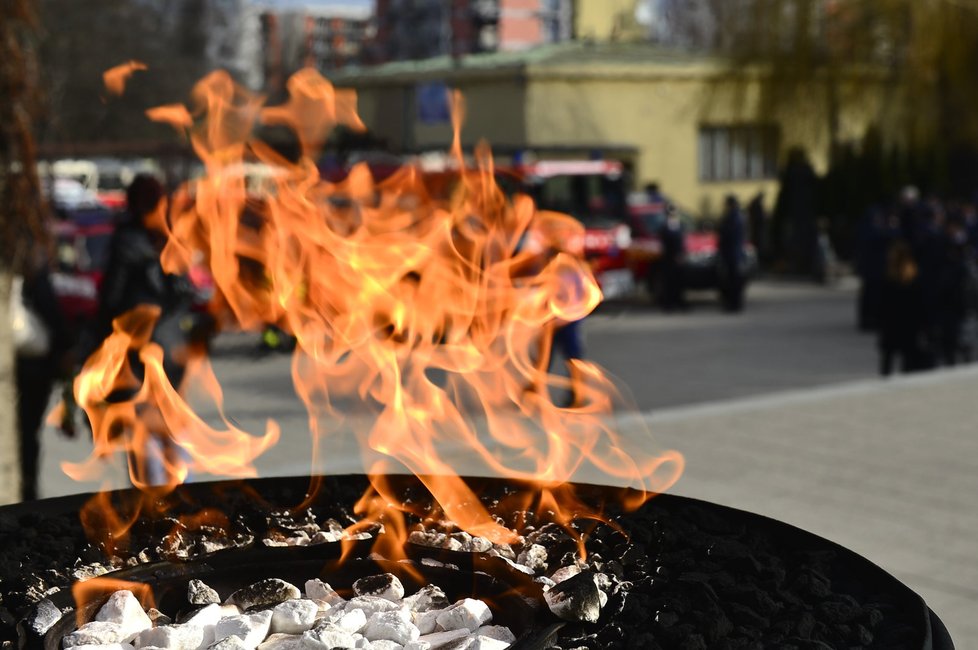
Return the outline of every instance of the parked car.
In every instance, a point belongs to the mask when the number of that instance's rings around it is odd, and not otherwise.
[[[631,228],[631,245],[627,252],[627,264],[636,284],[646,286],[653,300],[658,300],[661,284],[661,265],[662,245],[660,233],[666,219],[667,201],[646,201],[641,200],[631,202],[628,208],[628,217]],[[720,280],[717,255],[718,238],[711,222],[695,219],[687,212],[679,208],[678,213],[682,225],[686,254],[683,266],[683,280],[685,288],[696,290],[719,289]],[[744,248],[748,280],[757,272],[757,255],[754,245],[747,241]]]
[[[88,223],[69,220],[56,222],[53,227],[55,246],[55,268],[51,275],[52,286],[60,304],[62,312],[71,327],[81,326],[95,317],[98,307],[99,293],[109,253],[110,243],[114,227],[111,221]]]

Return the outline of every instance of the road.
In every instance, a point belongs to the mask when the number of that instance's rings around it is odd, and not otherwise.
[[[764,282],[754,284],[749,291],[746,311],[738,314],[721,313],[713,293],[693,293],[690,312],[666,315],[639,302],[603,305],[586,323],[588,354],[631,389],[639,409],[643,411],[763,394],[788,389],[813,387],[873,376],[876,368],[876,353],[873,338],[857,333],[854,323],[855,286],[851,281],[829,288],[804,284]]]
[[[947,624],[958,648],[978,650],[978,557],[973,550],[978,531],[978,439],[973,434],[978,415],[978,366],[887,380],[877,378],[874,338],[857,333],[854,326],[855,287],[850,283],[828,288],[797,284],[765,282],[751,286],[746,313],[721,314],[711,295],[696,296],[691,312],[667,316],[637,302],[604,305],[585,324],[588,354],[631,388],[633,410],[619,418],[618,427],[628,449],[679,449],[687,465],[673,492],[764,514],[793,524],[840,543],[873,560],[917,591]],[[262,475],[302,474],[310,470],[306,413],[292,393],[287,356],[255,356],[253,336],[224,336],[217,344],[214,366],[225,392],[227,415],[248,431],[261,432],[266,418],[275,418],[283,430],[283,440],[256,463]],[[84,440],[66,441],[49,429],[43,435],[43,496],[95,489],[99,482],[72,483],[59,469],[58,461],[83,459],[91,447]],[[352,431],[363,431],[366,422],[353,419],[337,424],[317,469],[334,473],[363,471]],[[482,471],[463,450],[446,449],[446,461],[463,474]],[[107,467],[105,485],[123,487],[127,479],[118,464]],[[615,479],[584,471],[574,479],[607,483]]]
[[[845,283],[829,288],[797,283],[758,282],[749,289],[747,309],[739,314],[723,314],[711,293],[692,294],[692,308],[686,313],[666,315],[640,300],[605,304],[584,322],[587,356],[605,368],[626,398],[625,409],[648,415],[680,407],[841,383],[874,376],[875,350],[872,338],[857,333],[853,324],[854,285]],[[303,473],[309,470],[309,441],[306,411],[293,392],[288,354],[258,354],[256,335],[232,334],[218,338],[212,363],[225,395],[224,414],[247,432],[262,433],[269,418],[277,421],[283,432],[283,441],[263,456],[258,465],[264,473]],[[84,440],[66,441],[49,429],[44,434],[44,465],[42,494],[51,495],[98,487],[93,480],[80,486],[64,476],[56,463],[61,460],[80,461],[91,448]],[[330,470],[360,471],[359,460],[352,440],[353,428],[364,423],[354,418],[332,436],[340,447],[329,450]],[[217,420],[216,408],[199,400],[194,405],[208,420]],[[126,485],[125,473],[117,472],[108,476],[109,485]]]

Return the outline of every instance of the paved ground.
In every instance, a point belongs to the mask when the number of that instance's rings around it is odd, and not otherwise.
[[[853,331],[852,286],[828,289],[782,284],[753,286],[748,311],[739,317],[720,314],[705,296],[690,313],[666,317],[635,303],[606,306],[586,324],[590,355],[631,385],[638,409],[621,417],[622,432],[634,444],[648,445],[641,433],[650,427],[657,445],[678,449],[687,457],[686,471],[673,491],[769,515],[840,542],[880,564],[920,593],[947,623],[959,648],[978,648],[978,554],[974,551],[978,532],[978,444],[974,430],[978,406],[978,367],[886,381],[874,378],[875,356],[872,340]],[[290,392],[287,360],[276,356],[257,362],[250,352],[250,340],[226,337],[215,365],[226,392],[228,413],[245,428],[257,431],[266,417],[278,419],[286,435],[282,443],[258,463],[263,475],[301,473],[309,469],[305,416]],[[71,485],[57,469],[57,461],[85,456],[83,441],[65,441],[45,432],[44,495],[91,489],[93,484]],[[325,468],[332,471],[359,471],[360,460],[349,441],[331,447]],[[453,462],[463,471],[472,471],[470,461],[457,456]],[[584,473],[580,480],[601,480],[600,476]],[[125,477],[117,473],[112,482],[122,486]]]

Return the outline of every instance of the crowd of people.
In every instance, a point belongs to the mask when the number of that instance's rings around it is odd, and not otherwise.
[[[876,208],[866,216],[858,232],[856,266],[861,282],[858,304],[858,322],[860,330],[876,332],[880,356],[880,373],[885,376],[898,369],[902,372],[914,372],[972,361],[978,348],[978,209],[973,203],[942,201],[933,197],[922,198],[916,188],[907,186],[889,208]]]

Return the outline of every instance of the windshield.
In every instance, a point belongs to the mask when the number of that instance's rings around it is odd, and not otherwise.
[[[99,181],[100,189],[107,191],[119,191],[127,189],[126,186],[120,174],[107,173],[103,173],[100,177]]]
[[[570,214],[586,225],[593,226],[622,221],[624,217],[625,196],[621,177],[614,178],[602,175],[566,175],[540,179],[531,185],[530,192],[539,208]]]

